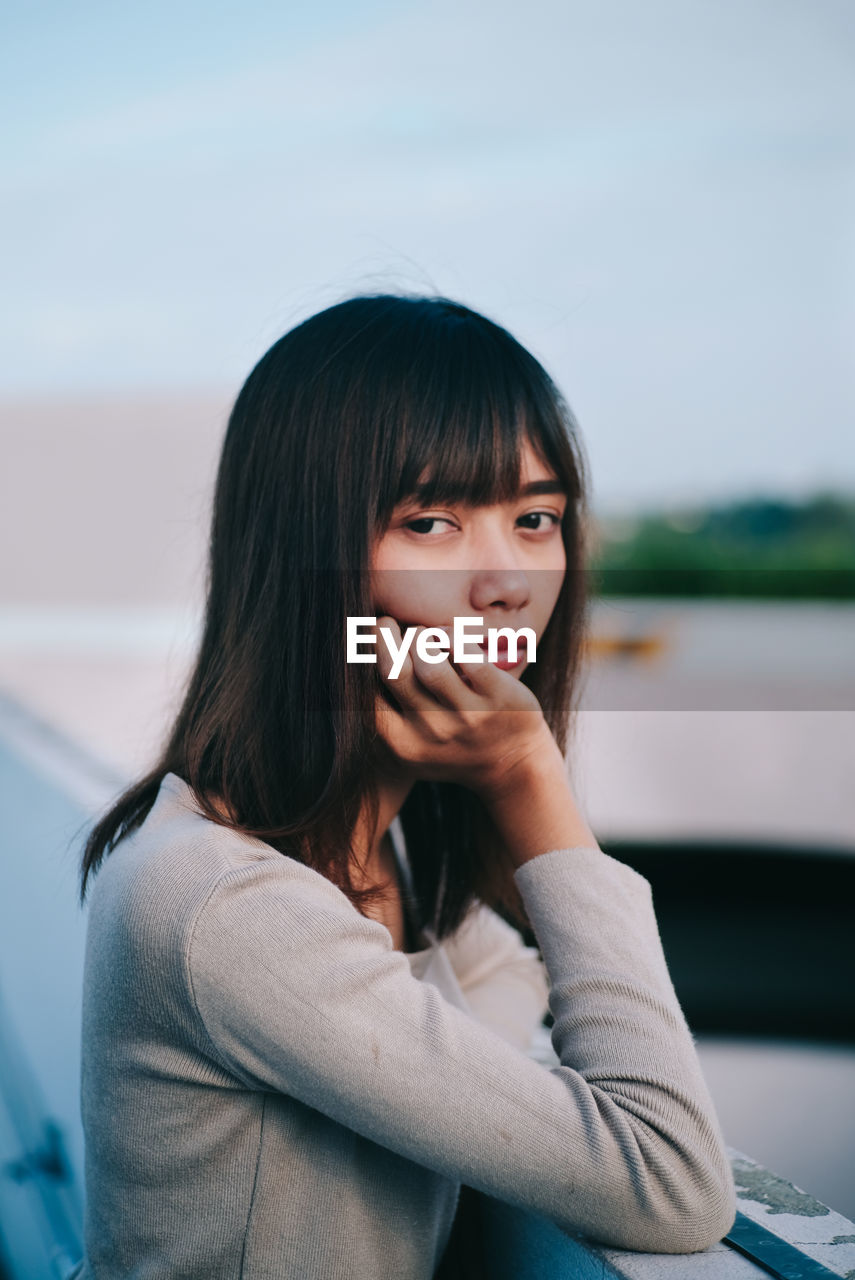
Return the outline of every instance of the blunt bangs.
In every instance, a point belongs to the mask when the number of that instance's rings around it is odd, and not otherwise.
[[[446,299],[430,299],[406,317],[415,323],[397,323],[384,337],[379,354],[385,373],[385,397],[368,374],[362,385],[375,406],[385,400],[393,420],[377,415],[375,439],[375,530],[384,531],[399,503],[413,498],[426,507],[440,502],[485,505],[513,499],[519,491],[523,440],[527,439],[573,499],[579,486],[572,441],[572,417],[560,394],[540,364],[500,326]],[[389,381],[389,367],[397,371],[393,386]]]

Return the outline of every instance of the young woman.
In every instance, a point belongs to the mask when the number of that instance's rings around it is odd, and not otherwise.
[[[565,1228],[623,1248],[672,1252],[703,1250],[730,1229],[736,1202],[721,1132],[662,953],[647,880],[602,852],[573,799],[564,756],[585,624],[585,468],[575,420],[542,366],[504,330],[471,310],[442,298],[358,296],[310,318],[276,343],[248,377],[229,419],[215,489],[204,634],[181,708],[158,762],[92,829],[82,858],[81,901],[91,883],[84,990],[82,1109],[86,1141],[86,1255],[74,1276],[424,1280],[452,1267],[451,1234],[461,1183],[546,1216]],[[536,662],[501,649],[493,662],[429,661],[413,642],[395,679],[388,646],[461,617],[536,634]],[[346,621],[376,617],[376,664],[346,661]],[[548,1069],[525,1052],[549,999],[559,1065]],[[533,928],[542,957],[525,945],[507,917]]]

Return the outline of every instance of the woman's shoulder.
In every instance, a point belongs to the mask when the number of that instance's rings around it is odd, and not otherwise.
[[[158,933],[174,937],[187,934],[208,902],[228,885],[257,886],[260,893],[272,880],[284,885],[291,883],[301,900],[308,893],[326,896],[326,887],[338,895],[339,891],[317,872],[262,841],[209,819],[200,809],[190,786],[174,772],[165,774],[155,800],[144,821],[115,846],[104,859],[95,876],[89,899],[89,931],[122,927],[150,935]]]
[[[89,891],[83,1003],[87,1063],[93,1072],[104,1054],[126,1055],[135,1069],[158,1058],[159,1046],[168,1045],[191,1054],[191,1072],[199,1054],[245,1081],[248,1077],[237,1056],[212,1049],[210,1032],[227,975],[255,989],[270,966],[299,955],[308,973],[325,941],[349,938],[354,928],[349,912],[368,930],[373,924],[357,914],[347,898],[321,874],[257,840],[207,818],[197,806],[191,788],[175,775],[167,774],[144,821],[103,859]],[[232,1011],[238,1023],[245,1017],[239,1002]]]

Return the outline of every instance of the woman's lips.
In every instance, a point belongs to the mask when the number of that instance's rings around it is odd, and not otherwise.
[[[523,664],[525,658],[518,656],[516,661],[510,661],[508,657],[509,650],[507,640],[503,637],[499,637],[496,644],[497,660],[493,662],[496,667],[503,670],[511,670]],[[487,652],[487,641],[478,642],[478,647],[480,647],[486,656]],[[519,654],[520,645],[517,650]]]

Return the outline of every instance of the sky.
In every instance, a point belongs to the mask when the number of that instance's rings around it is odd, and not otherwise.
[[[759,491],[800,496],[818,487],[855,489],[852,350],[855,317],[855,9],[849,0],[537,0],[524,6],[496,0],[261,3],[76,2],[5,6],[0,59],[0,109],[7,124],[0,175],[0,264],[5,302],[0,347],[0,403],[197,390],[233,395],[266,346],[303,317],[356,291],[403,290],[450,294],[503,323],[541,359],[562,388],[579,422],[597,501],[603,510],[659,501],[699,501]]]

